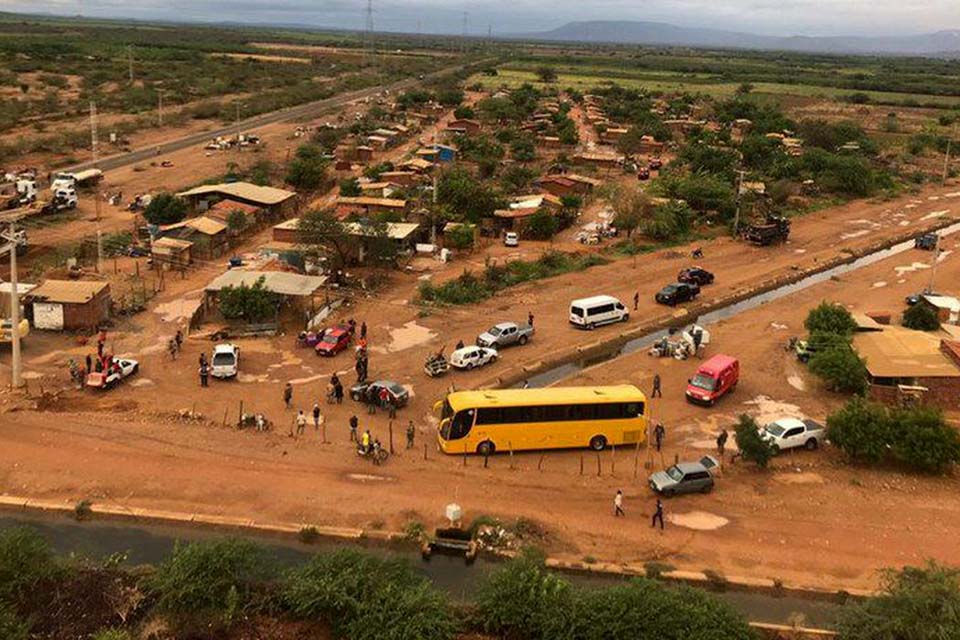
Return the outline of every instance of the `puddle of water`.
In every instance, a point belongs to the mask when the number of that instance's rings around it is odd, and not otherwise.
[[[242,372],[238,372],[237,376],[237,380],[242,383],[253,383],[266,382],[268,379],[268,374],[256,375],[246,373]]]
[[[389,333],[390,337],[390,343],[386,346],[388,352],[397,352],[427,343],[438,335],[428,328],[420,325],[415,321],[411,321],[398,328],[390,329]]]
[[[937,263],[943,262],[953,251],[951,250],[941,250],[938,256],[937,257]]]
[[[845,240],[863,236],[869,234],[871,230],[864,229],[856,231],[842,234],[841,234],[840,238]]]
[[[323,379],[328,378],[330,374],[322,373],[316,375],[302,378],[292,379],[289,382],[293,385],[299,385],[306,384],[317,381]]]
[[[730,520],[718,515],[701,511],[693,511],[688,513],[676,514],[668,514],[667,519],[672,524],[685,528],[702,531],[707,531],[716,530],[728,524]]]
[[[785,330],[789,328],[788,325],[775,322],[772,322],[771,325],[772,328],[778,330]]]
[[[927,220],[940,217],[949,214],[951,210],[941,210],[939,211],[935,211],[925,215],[920,218],[920,220]]]
[[[42,373],[31,371],[22,371],[21,375],[23,379],[31,380],[35,380],[44,377]]]

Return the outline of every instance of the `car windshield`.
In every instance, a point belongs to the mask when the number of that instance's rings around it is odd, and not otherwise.
[[[766,425],[765,430],[772,435],[778,437],[782,435],[785,431],[784,427],[783,427],[775,423],[773,423]]]
[[[216,353],[213,358],[213,362],[214,366],[221,365],[232,365],[234,362],[234,358],[232,354],[228,353]]]
[[[671,466],[666,470],[666,474],[673,480],[677,482],[681,481],[683,477],[683,473],[675,466]]]
[[[716,381],[707,375],[698,373],[691,381],[690,384],[695,387],[708,391],[713,391],[715,388]]]
[[[396,383],[394,383],[387,386],[387,387],[393,394],[397,396],[401,395],[405,391],[403,387]]]
[[[500,328],[495,326],[495,327],[490,328],[488,331],[489,334],[495,337],[499,336],[501,332]]]
[[[662,293],[666,294],[670,294],[675,292],[678,288],[674,285],[668,285],[662,289]]]

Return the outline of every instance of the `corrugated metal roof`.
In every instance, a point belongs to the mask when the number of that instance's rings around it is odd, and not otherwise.
[[[417,230],[420,225],[416,223],[386,223],[386,232],[388,237],[395,240],[404,240]],[[359,236],[368,235],[367,228],[360,224],[356,223],[344,223],[343,226],[346,233],[350,235],[355,235]]]
[[[339,197],[336,204],[368,206],[378,206],[392,208],[405,208],[407,204],[406,200],[383,198],[367,197],[362,196],[358,197]]]
[[[186,220],[186,225],[198,232],[208,235],[214,235],[226,231],[227,227],[223,222],[203,216]]]
[[[87,303],[98,295],[105,289],[109,287],[109,283],[100,281],[46,280],[28,294],[31,299],[57,303],[78,304]]]
[[[175,194],[179,197],[185,197],[212,194],[220,194],[248,200],[265,206],[276,205],[296,196],[295,192],[285,190],[272,187],[255,185],[247,182],[235,182],[210,185],[204,185]]]
[[[183,250],[192,247],[193,243],[189,241],[185,240],[168,237],[163,237],[154,240],[152,243],[152,248],[171,249],[176,249]]]
[[[887,326],[881,331],[860,332],[854,335],[854,345],[861,356],[865,358],[868,371],[872,376],[885,378],[926,377],[960,377],[960,370],[940,349],[941,338],[934,334],[893,326]]]
[[[234,269],[221,274],[206,286],[206,291],[216,292],[228,287],[237,287],[241,285],[252,286],[262,277],[264,281],[264,286],[267,291],[287,296],[307,296],[311,295],[324,285],[327,279],[325,276],[310,276],[278,271],[257,271]]]

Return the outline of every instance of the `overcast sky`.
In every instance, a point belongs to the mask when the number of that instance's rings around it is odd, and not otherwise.
[[[907,35],[947,29],[960,29],[960,0],[737,0],[373,0],[375,30],[461,34],[466,11],[468,31],[471,35],[485,35],[489,24],[495,34],[548,30],[574,20],[643,20],[668,22],[682,26],[719,28],[775,35]],[[84,16],[217,22],[226,21],[267,24],[289,23],[350,29],[363,27],[366,0],[0,0],[0,10]]]

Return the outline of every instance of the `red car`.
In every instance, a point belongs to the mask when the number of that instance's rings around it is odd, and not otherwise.
[[[340,325],[327,329],[317,343],[315,347],[315,351],[317,355],[326,356],[333,356],[347,348],[351,341],[352,337],[348,327]]]
[[[650,170],[645,167],[641,167],[638,171],[638,180],[648,180],[650,177]]]

